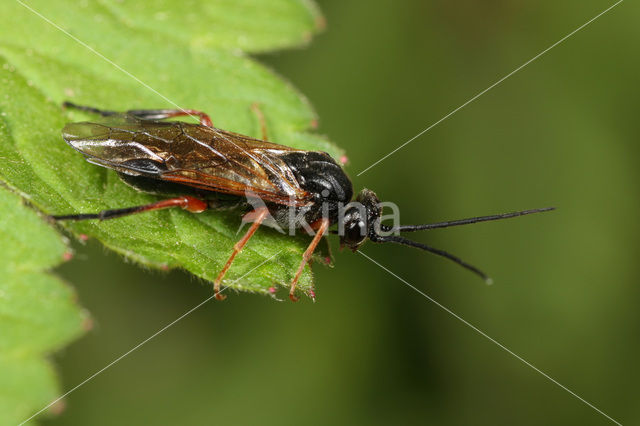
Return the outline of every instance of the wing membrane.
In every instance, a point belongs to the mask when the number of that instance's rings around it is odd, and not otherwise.
[[[105,124],[89,122],[68,124],[63,131],[63,137],[70,145],[87,156],[89,161],[125,173],[145,176],[178,183],[207,190],[243,196],[249,191],[267,201],[290,205],[307,205],[310,201],[310,194],[302,189],[287,163],[282,159],[282,155],[299,150],[288,147],[209,127],[177,121],[167,122],[140,120],[127,114],[117,117],[111,117]]]

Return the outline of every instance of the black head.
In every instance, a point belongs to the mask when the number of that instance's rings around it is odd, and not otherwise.
[[[367,189],[363,189],[356,198],[356,203],[351,203],[346,206],[343,219],[339,222],[339,226],[344,228],[339,230],[341,247],[346,246],[354,252],[369,238],[375,239],[377,234],[374,229],[379,220],[382,210],[379,205],[380,201],[374,192]]]
[[[382,212],[379,199],[374,192],[364,188],[356,198],[356,203],[350,203],[345,207],[342,219],[338,222],[341,247],[347,247],[355,252],[368,239],[376,243],[391,242],[416,248],[430,252],[449,259],[480,276],[488,283],[492,280],[482,271],[447,252],[400,236],[400,232],[409,232],[447,227],[510,218],[529,214],[554,210],[553,207],[520,211],[502,214],[427,224],[390,227],[380,223]]]

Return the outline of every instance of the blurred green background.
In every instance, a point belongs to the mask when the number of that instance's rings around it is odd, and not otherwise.
[[[485,268],[496,282],[488,287],[466,271],[442,259],[405,247],[365,245],[362,251],[623,424],[640,423],[638,356],[640,328],[639,241],[638,111],[640,63],[637,52],[639,6],[628,0],[366,173],[356,174],[612,4],[601,0],[551,2],[517,1],[329,1],[318,2],[328,21],[327,29],[306,48],[259,57],[305,93],[320,114],[320,130],[348,151],[354,186],[374,189],[382,199],[398,203],[404,223],[418,223],[555,205],[556,213],[411,235]],[[609,420],[359,254],[336,251],[336,268],[316,267],[318,301],[293,304],[245,294],[233,295],[224,303],[208,303],[70,395],[61,416],[41,421],[43,425],[184,424],[434,424],[445,425],[612,424]],[[97,323],[91,332],[55,356],[65,389],[71,388],[212,294],[211,288],[179,272],[162,274],[127,264],[95,243],[77,247],[77,259],[60,268],[59,273],[73,284]]]

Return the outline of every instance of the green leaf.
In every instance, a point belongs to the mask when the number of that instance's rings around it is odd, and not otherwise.
[[[71,341],[82,333],[87,323],[87,316],[76,303],[74,294],[70,287],[45,271],[59,264],[68,250],[60,235],[52,228],[43,222],[34,211],[24,206],[20,198],[0,186],[0,232],[5,249],[0,260],[0,359],[0,424],[18,424],[57,397],[59,393],[53,369],[43,356]]]
[[[307,100],[282,79],[244,54],[303,45],[322,25],[322,18],[311,2],[291,0],[221,0],[205,2],[160,0],[140,2],[89,1],[85,2],[33,0],[26,3],[7,1],[0,4],[0,180],[12,191],[0,187],[0,229],[6,249],[0,262],[0,420],[16,424],[58,396],[55,374],[43,357],[81,334],[87,318],[76,304],[71,289],[44,271],[60,263],[67,249],[61,236],[20,201],[20,197],[45,214],[92,212],[147,203],[158,198],[136,191],[122,183],[114,172],[89,164],[62,140],[60,131],[67,122],[94,118],[80,113],[60,109],[64,100],[115,110],[185,107],[208,111],[217,127],[259,137],[259,120],[249,107],[257,102],[266,119],[270,139],[286,145],[327,152],[338,158],[343,152],[309,129],[317,119]],[[237,238],[240,216],[233,212],[207,212],[197,215],[178,210],[155,212],[103,222],[66,223],[62,225],[71,235],[94,237],[113,250],[144,265],[164,268],[181,267],[210,282],[226,261]],[[310,239],[306,236],[290,237],[269,229],[260,229],[234,263],[224,284],[238,290],[270,294],[270,287],[287,286]],[[307,294],[313,284],[310,269],[306,267],[298,287]],[[329,251],[325,242],[317,258],[324,261]]]
[[[87,115],[61,110],[62,100],[117,110],[182,106],[207,111],[217,127],[259,137],[259,121],[250,108],[256,101],[265,115],[270,139],[281,144],[325,151],[338,158],[343,153],[323,138],[307,131],[317,118],[306,100],[287,83],[239,51],[255,52],[298,45],[307,41],[323,20],[309,2],[290,0],[252,1],[172,2],[167,0],[144,2],[53,2],[40,0],[28,2],[29,7],[121,67],[125,73],[17,2],[3,2],[0,8],[0,79],[3,92],[0,96],[1,131],[0,137],[0,179],[48,214],[87,212],[144,204],[158,198],[134,191],[121,182],[115,173],[87,163],[61,139],[60,131],[66,122],[89,119]],[[148,213],[99,223],[89,222],[63,225],[72,233],[93,236],[109,248],[143,264],[156,267],[181,267],[211,282],[224,264],[238,238],[239,214],[232,212],[207,212],[197,215],[178,210]],[[310,239],[306,236],[290,237],[269,229],[261,229],[236,259],[224,284],[234,289],[269,294],[270,287],[287,286]],[[306,294],[313,286],[311,270],[306,267],[298,287]],[[323,261],[329,254],[326,242],[316,258]]]

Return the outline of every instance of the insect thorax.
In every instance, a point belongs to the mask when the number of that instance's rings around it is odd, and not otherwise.
[[[312,223],[326,215],[332,224],[336,223],[338,219],[338,211],[340,204],[344,205],[350,201],[353,195],[353,188],[351,182],[343,170],[329,154],[322,152],[307,151],[309,152],[294,152],[287,154],[282,157],[293,173],[299,185],[313,196],[313,203],[308,210],[305,217],[308,223]]]

